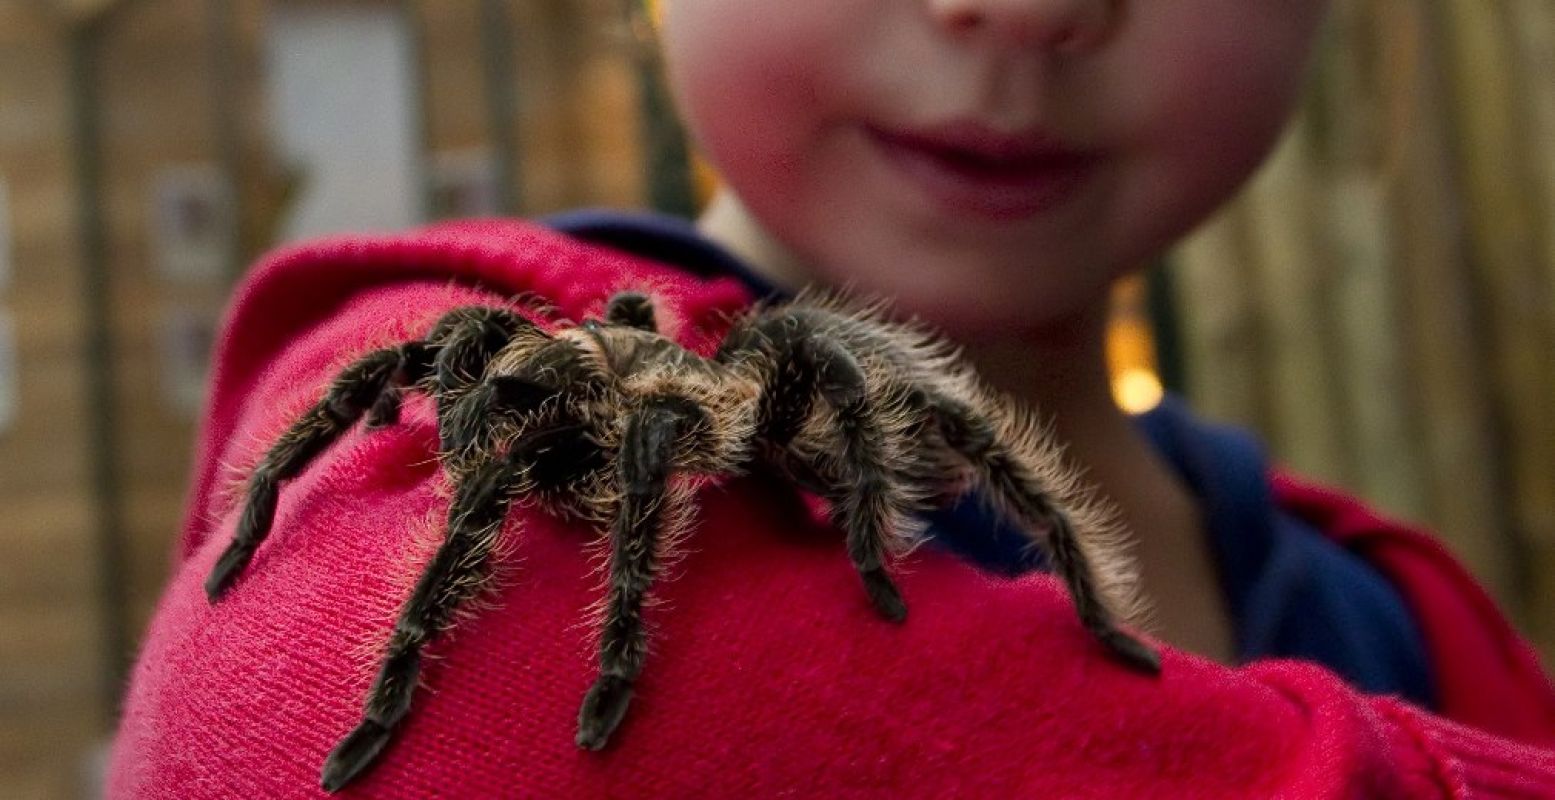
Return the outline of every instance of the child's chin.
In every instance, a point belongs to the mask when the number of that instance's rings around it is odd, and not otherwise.
[[[1043,327],[1043,320],[1039,317],[1033,317],[1029,308],[1019,310],[1003,307],[987,298],[975,297],[956,297],[941,294],[918,298],[898,298],[897,308],[901,314],[929,325],[953,339],[964,344],[988,343],[1008,340],[1028,329]]]
[[[914,287],[915,291],[897,291],[890,294],[899,315],[916,318],[963,344],[995,343],[1072,330],[1074,321],[1082,318],[1084,302],[1059,302],[1056,293],[1037,292],[1031,285],[1001,289],[990,286],[973,286],[962,281],[936,287]]]

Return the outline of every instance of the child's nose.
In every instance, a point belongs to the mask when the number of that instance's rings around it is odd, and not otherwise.
[[[1035,47],[1067,53],[1080,52],[1094,47],[1104,40],[1114,23],[1122,0],[928,0],[928,5],[937,23],[957,38],[983,39],[1009,46]]]

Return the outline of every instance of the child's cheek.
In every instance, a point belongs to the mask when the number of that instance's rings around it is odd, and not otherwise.
[[[793,158],[796,148],[802,148],[817,126],[818,97],[827,89],[820,78],[830,66],[827,38],[806,28],[807,14],[777,14],[771,6],[743,0],[677,0],[669,5],[662,33],[668,73],[679,107],[699,145],[728,178],[728,169],[757,173],[751,177],[767,181],[781,179],[781,161]],[[716,9],[711,6],[721,2],[728,5]],[[803,5],[817,0],[798,0]]]
[[[1158,29],[1142,28],[1140,45],[1127,52],[1118,74],[1151,76],[1123,91],[1114,122],[1121,135],[1120,156],[1127,160],[1130,175],[1119,199],[1122,215],[1145,221],[1147,229],[1140,231],[1143,249],[1166,245],[1235,192],[1264,159],[1284,128],[1302,86],[1313,31],[1321,16],[1317,0],[1289,0],[1308,9],[1286,15],[1249,10],[1267,0],[1245,0],[1241,15],[1227,10],[1220,25],[1204,24],[1187,36],[1164,23]],[[1203,0],[1200,5],[1222,5],[1232,0]]]

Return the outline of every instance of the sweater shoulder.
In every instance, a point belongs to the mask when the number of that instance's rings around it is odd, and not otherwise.
[[[516,220],[486,220],[446,223],[403,233],[331,237],[282,248],[261,259],[238,286],[218,333],[179,550],[185,557],[204,541],[230,487],[258,457],[257,448],[318,396],[336,372],[365,351],[406,341],[424,334],[439,316],[460,305],[501,305],[557,323],[599,313],[609,296],[625,288],[653,294],[672,333],[689,347],[711,349],[730,318],[751,301],[748,292],[733,278],[700,278],[650,259],[582,241],[537,224]]]

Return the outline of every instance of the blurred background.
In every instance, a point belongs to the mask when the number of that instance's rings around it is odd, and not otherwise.
[[[126,670],[170,566],[210,345],[225,298],[255,256],[277,243],[330,231],[393,228],[451,216],[543,213],[581,206],[651,207],[691,215],[709,187],[668,111],[643,10],[627,0],[0,0],[0,533],[0,798],[94,797],[93,770],[112,725]],[[1546,654],[1555,657],[1555,194],[1555,5],[1548,0],[1337,0],[1304,109],[1274,158],[1242,196],[1141,281],[1119,288],[1112,351],[1120,403],[1146,409],[1164,388],[1185,394],[1202,414],[1256,429],[1281,464],[1360,493],[1386,511],[1438,531]]]

